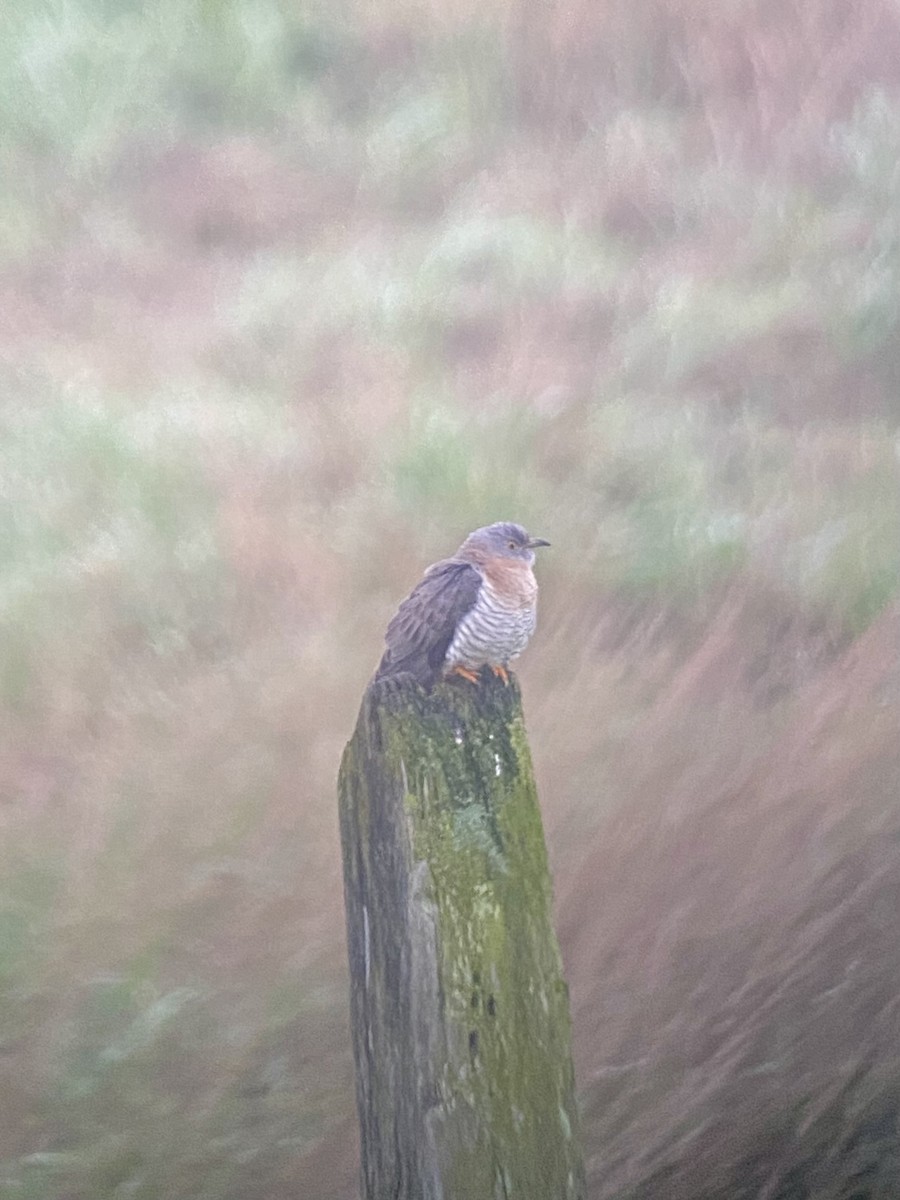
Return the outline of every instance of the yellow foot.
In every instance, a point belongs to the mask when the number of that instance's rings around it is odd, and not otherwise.
[[[457,674],[474,684],[479,684],[479,677],[478,673],[461,666],[457,665],[450,670],[450,674]]]
[[[491,665],[491,669],[496,677],[500,678],[505,686],[509,684],[509,676],[506,668],[502,665]]]

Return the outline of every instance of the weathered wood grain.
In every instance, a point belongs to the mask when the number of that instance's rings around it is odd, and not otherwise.
[[[428,695],[412,682],[369,687],[338,780],[351,978],[351,1001],[365,1200],[581,1200],[584,1188],[573,1080],[568,996],[551,919],[551,891],[545,846],[517,683],[505,687],[488,675],[477,688],[464,680],[441,683]]]

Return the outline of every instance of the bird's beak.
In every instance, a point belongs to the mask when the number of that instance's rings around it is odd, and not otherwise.
[[[540,547],[549,547],[552,543],[542,538],[530,538],[527,544],[527,548],[534,549]]]

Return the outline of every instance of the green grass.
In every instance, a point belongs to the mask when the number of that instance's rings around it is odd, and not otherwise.
[[[520,519],[554,544],[541,561],[547,613],[527,662],[529,720],[561,740],[571,765],[547,788],[560,848],[576,847],[566,815],[605,812],[592,789],[627,792],[634,773],[621,745],[658,696],[678,695],[677,676],[729,594],[750,596],[778,659],[780,629],[795,631],[785,661],[818,663],[820,630],[844,646],[874,627],[900,591],[896,159],[900,110],[890,88],[857,79],[854,104],[817,124],[802,95],[758,151],[755,107],[729,113],[674,54],[680,18],[664,5],[573,15],[570,29],[542,12],[310,4],[56,0],[15,5],[0,50],[0,256],[4,268],[0,346],[0,823],[0,1088],[4,1095],[0,1193],[43,1200],[170,1196],[218,1200],[306,1193],[342,1200],[353,1190],[352,1111],[333,786],[336,764],[391,610],[428,562],[452,551],[470,527],[499,518]],[[716,69],[717,34],[732,46],[710,9],[710,36],[682,46],[690,61]],[[647,777],[665,779],[674,724],[645,746]],[[780,721],[809,702],[770,665]],[[576,872],[580,845],[559,863],[564,879]],[[605,649],[616,621],[625,659]]]
[[[161,442],[115,394],[99,396],[91,389],[42,394],[40,407],[31,408],[8,395],[5,417],[4,491],[0,506],[0,554],[4,565],[0,602],[4,633],[10,648],[3,677],[5,698],[23,703],[39,686],[37,662],[43,657],[65,662],[59,640],[90,654],[92,640],[126,654],[129,641],[144,643],[160,654],[176,630],[176,643],[207,638],[217,607],[221,612],[222,564],[216,535],[215,502],[202,466],[176,435]]]

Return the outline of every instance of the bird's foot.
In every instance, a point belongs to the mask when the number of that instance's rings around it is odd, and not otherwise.
[[[502,680],[504,686],[508,686],[509,682],[509,675],[505,667],[501,664],[491,664],[491,670],[496,677]]]
[[[449,674],[456,674],[477,685],[481,681],[478,673],[462,666],[458,665],[452,668]]]

